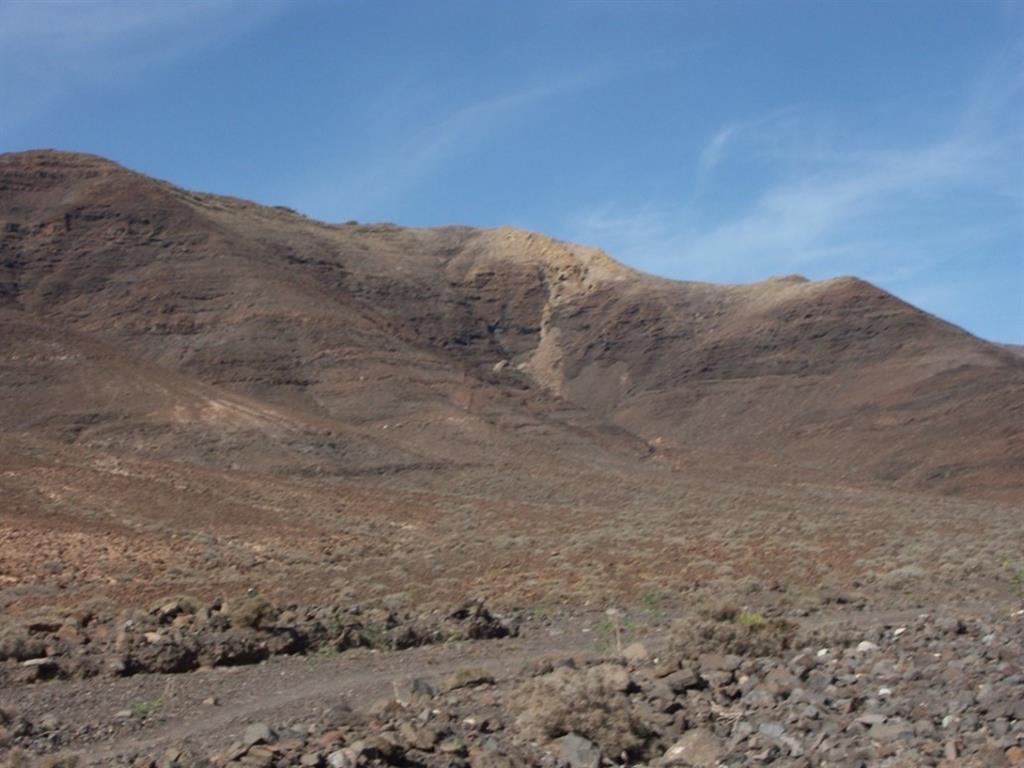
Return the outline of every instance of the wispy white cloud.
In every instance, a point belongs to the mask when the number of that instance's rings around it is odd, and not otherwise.
[[[719,128],[701,151],[699,164],[701,172],[706,173],[713,171],[723,158],[729,142],[741,132],[741,126],[738,122]]]
[[[319,169],[320,179],[303,179],[301,188],[288,197],[289,204],[316,217],[334,219],[340,216],[363,217],[366,213],[410,193],[445,169],[453,159],[497,138],[514,120],[522,120],[559,97],[590,87],[602,81],[607,73],[588,71],[515,89],[508,92],[455,106],[434,121],[406,120],[411,129],[401,135],[381,142],[356,165],[323,181],[322,174],[333,169]],[[397,99],[391,93],[388,100],[393,104]]]
[[[425,80],[422,75],[408,75],[359,107],[358,121],[382,128],[361,146],[341,146],[324,151],[328,158],[319,169],[298,175],[283,193],[286,204],[317,218],[334,221],[340,218],[375,218],[384,210],[391,215],[471,154],[486,146],[497,154],[506,151],[499,143],[524,126],[548,128],[544,121],[569,98],[622,81],[669,72],[678,66],[679,58],[699,50],[699,46],[681,46],[669,55],[656,51],[570,64],[560,71],[543,71],[533,77],[500,86],[488,83],[494,89],[489,95],[473,97],[464,95],[473,85],[473,78],[467,78],[466,89]]]
[[[958,137],[927,146],[906,150],[854,154],[844,168],[825,171],[775,185],[766,190],[747,213],[687,237],[679,255],[684,262],[710,261],[712,268],[738,274],[748,259],[770,259],[788,269],[799,268],[834,256],[833,249],[839,243],[853,244],[859,236],[849,230],[850,226],[859,222],[870,232],[867,220],[883,211],[895,198],[928,196],[948,186],[982,181],[986,176],[987,161],[996,153],[995,148],[978,145]]]
[[[791,158],[794,147],[799,146],[802,157],[810,155],[815,144],[811,128],[815,122],[816,115],[809,105],[796,104],[773,110],[757,117],[730,122],[719,127],[705,143],[699,154],[698,165],[698,176],[712,172],[727,159],[731,151],[755,150],[760,155],[778,160]]]
[[[213,0],[207,3],[187,2],[134,4],[122,2],[47,2],[43,0],[22,1],[14,0],[0,6],[0,50],[26,52],[51,56],[69,56],[119,43],[123,38],[186,22],[199,16],[218,13],[232,3],[221,0]]]
[[[146,71],[226,40],[274,16],[283,6],[282,0],[264,0],[255,4],[238,0],[156,0],[134,3],[112,0],[93,0],[89,2],[62,2],[55,0],[7,0],[0,4],[0,96],[4,104],[0,125],[5,133],[44,116],[47,110],[62,99],[86,90],[111,88],[135,81]]]
[[[511,116],[521,114],[549,99],[587,86],[591,79],[585,76],[574,76],[557,81],[532,86],[458,107],[439,121],[416,131],[391,163],[373,168],[373,175],[379,180],[387,180],[386,192],[394,192],[413,186],[439,169],[454,153],[472,148],[492,134]]]
[[[653,201],[638,208],[607,200],[572,217],[564,226],[566,236],[603,246],[624,261],[644,270],[685,279],[743,282],[785,272],[804,271],[812,274],[857,272],[868,277],[895,277],[893,258],[900,258],[899,281],[909,281],[948,255],[951,243],[977,242],[1015,230],[1024,236],[1012,215],[1024,216],[1024,148],[1019,132],[1005,129],[1021,117],[1020,98],[1022,87],[1019,70],[1010,78],[983,78],[968,99],[960,121],[943,136],[912,146],[862,149],[823,129],[829,122],[807,107],[781,110],[757,119],[723,124],[696,154],[693,189],[683,202]],[[702,203],[704,192],[729,165],[756,167],[745,179],[754,189],[747,202],[726,214]],[[937,220],[927,229],[915,229],[922,219],[939,215],[959,200],[997,201],[1007,215],[987,210],[980,221]],[[730,201],[741,197],[734,189]]]

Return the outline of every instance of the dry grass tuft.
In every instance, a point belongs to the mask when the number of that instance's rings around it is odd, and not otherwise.
[[[670,644],[672,652],[692,658],[704,653],[721,653],[752,657],[771,656],[778,655],[790,648],[796,637],[798,626],[793,622],[779,618],[766,618],[760,614],[745,611],[730,610],[716,612],[713,619],[698,621],[685,620],[674,623]]]
[[[516,726],[529,738],[546,740],[574,733],[587,738],[599,746],[606,757],[617,758],[623,753],[634,754],[642,747],[647,731],[626,693],[630,684],[628,674],[624,668],[607,663],[584,670],[563,668],[524,683],[514,695],[511,704],[513,711],[517,713]]]

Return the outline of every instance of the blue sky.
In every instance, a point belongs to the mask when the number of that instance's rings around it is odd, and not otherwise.
[[[53,147],[94,152],[182,186],[290,206],[323,220],[393,221],[409,225],[514,225],[594,245],[638,269],[680,279],[741,283],[792,272],[818,278],[854,273],[989,340],[1024,343],[1024,3],[1018,2],[563,2],[286,2],[247,0],[46,3],[0,0],[0,151]]]

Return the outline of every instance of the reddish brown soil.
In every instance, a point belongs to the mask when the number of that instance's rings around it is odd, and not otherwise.
[[[712,579],[776,579],[805,584],[879,577],[908,565],[948,574],[972,566],[999,578],[1001,561],[1022,551],[1018,504],[1024,496],[1024,360],[1011,350],[984,342],[852,277],[817,283],[791,278],[738,287],[675,282],[637,274],[598,251],[519,231],[323,224],[286,210],[178,189],[92,156],[42,151],[0,156],[0,601],[13,612],[105,595],[120,602],[145,601],[181,591],[206,597],[256,587],[269,595],[454,597],[477,593],[502,602],[583,602]]]

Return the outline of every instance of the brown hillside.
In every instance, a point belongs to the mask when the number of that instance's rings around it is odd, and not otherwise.
[[[759,464],[786,476],[894,483],[906,487],[1013,497],[1024,487],[1024,361],[851,277],[815,283],[792,277],[738,287],[661,280],[626,269],[601,252],[510,229],[405,229],[389,225],[326,225],[285,210],[173,188],[93,156],[32,151],[0,158],[0,321],[4,338],[0,406],[5,431],[67,444],[203,465],[331,475],[549,460],[570,462],[633,461],[652,450],[669,462]]]

